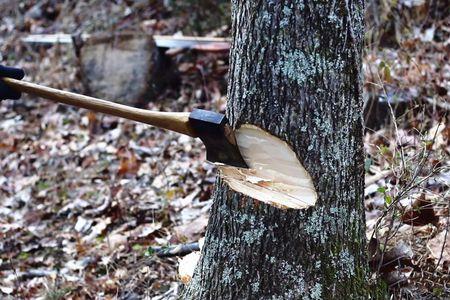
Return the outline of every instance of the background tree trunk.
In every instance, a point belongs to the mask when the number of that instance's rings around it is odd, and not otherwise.
[[[363,151],[361,57],[364,28],[364,1],[353,0],[321,1],[233,1],[232,19],[233,37],[230,68],[228,114],[231,124],[236,128],[245,123],[255,124],[289,143],[313,179],[319,198],[316,206],[307,210],[284,210],[270,206],[234,192],[222,180],[218,179],[204,248],[193,278],[182,294],[182,299],[340,299],[368,298],[367,269],[365,249],[365,228],[363,204],[364,174],[364,155]]]

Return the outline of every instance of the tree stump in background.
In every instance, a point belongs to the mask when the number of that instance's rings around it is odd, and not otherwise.
[[[152,92],[156,89],[156,84],[153,80],[158,64],[158,51],[154,42],[148,35],[135,33],[118,33],[120,34],[108,35],[103,34],[91,37],[80,46],[77,50],[79,57],[80,64],[83,83],[87,91],[91,96],[130,105],[136,105],[144,102],[152,96]]]

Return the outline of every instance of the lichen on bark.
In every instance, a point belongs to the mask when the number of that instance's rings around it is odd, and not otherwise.
[[[232,24],[233,38],[230,62],[227,115],[234,129],[245,123],[254,124],[287,142],[292,148],[302,164],[311,176],[318,195],[315,206],[305,210],[280,209],[242,195],[230,189],[222,179],[217,179],[214,200],[202,255],[192,280],[180,297],[184,299],[336,299],[367,299],[369,294],[367,283],[367,266],[365,254],[365,229],[363,203],[363,187],[364,181],[362,132],[361,59],[363,28],[363,1],[354,0],[340,1],[232,1]]]

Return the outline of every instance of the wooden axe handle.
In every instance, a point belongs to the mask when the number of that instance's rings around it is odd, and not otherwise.
[[[1,78],[4,82],[12,88],[18,91],[48,99],[54,101],[66,104],[112,115],[144,123],[173,131],[195,137],[197,136],[189,123],[189,117],[190,113],[184,112],[161,112],[142,109],[137,108],[83,95],[47,87],[24,81],[8,78]]]

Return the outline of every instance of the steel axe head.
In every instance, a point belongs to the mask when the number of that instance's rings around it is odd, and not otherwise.
[[[196,134],[202,141],[206,147],[207,155],[207,160],[215,163],[219,163],[247,169],[248,167],[239,150],[232,128],[229,126],[227,118],[222,114],[210,111],[199,109],[194,109],[189,116],[189,122]]]

